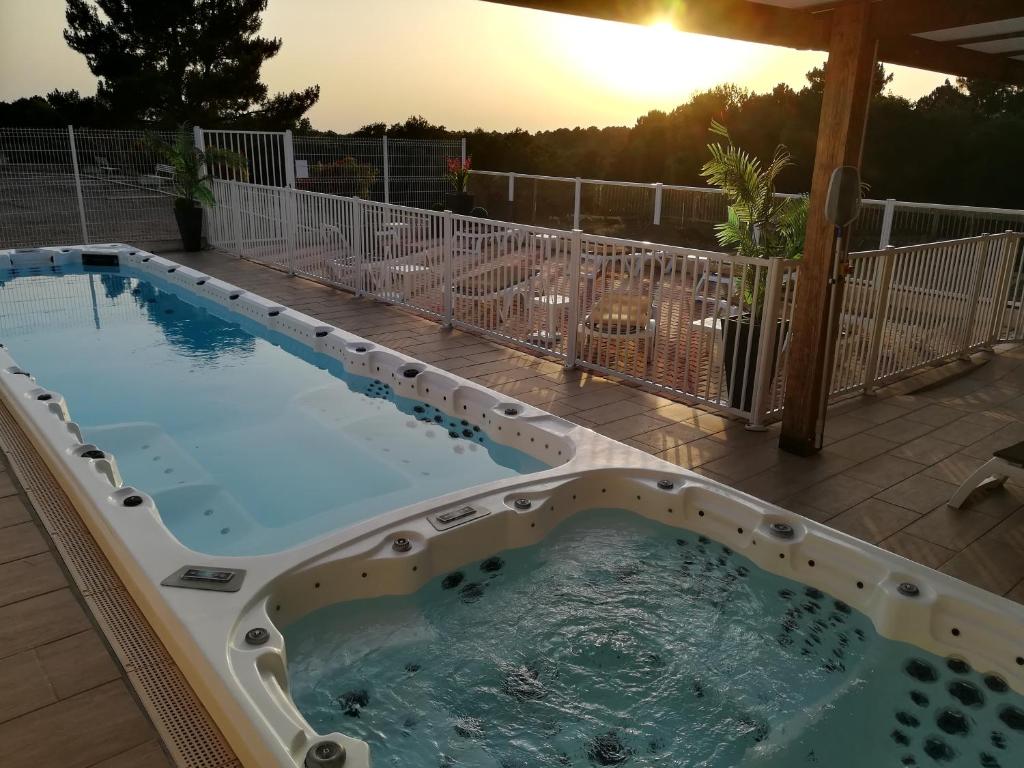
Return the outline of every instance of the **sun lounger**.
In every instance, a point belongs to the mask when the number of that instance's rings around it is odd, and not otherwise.
[[[963,482],[948,502],[948,506],[956,509],[960,509],[969,496],[977,489],[983,487],[992,488],[1001,486],[1011,477],[1024,483],[1024,442],[1020,442],[994,452],[992,458],[976,470],[967,478]]]

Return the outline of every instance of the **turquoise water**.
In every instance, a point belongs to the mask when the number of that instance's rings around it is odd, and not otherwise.
[[[867,617],[821,592],[762,571],[745,558],[712,541],[623,512],[594,511],[577,514],[537,546],[504,552],[435,579],[411,596],[358,601],[322,609],[285,628],[291,694],[300,711],[320,733],[338,731],[368,741],[374,766],[506,768],[615,765],[684,768],[885,768],[889,766],[969,766],[1019,768],[1024,764],[1024,698],[1009,691],[1001,679],[877,635]]]
[[[340,363],[183,290],[128,270],[80,270],[0,272],[0,338],[20,366],[30,371],[41,385],[62,392],[87,441],[115,454],[124,481],[153,495],[167,528],[187,547],[213,554],[270,553],[391,509],[480,483],[545,469],[543,462],[488,439],[477,425],[456,420],[424,404],[395,395],[386,384],[346,373]]]

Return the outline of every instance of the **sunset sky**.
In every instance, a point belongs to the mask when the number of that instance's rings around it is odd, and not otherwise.
[[[800,88],[807,70],[822,63],[825,54],[801,52],[680,33],[662,25],[642,27],[511,8],[473,0],[270,0],[264,19],[263,34],[283,38],[283,49],[262,71],[271,91],[296,89],[319,82],[322,98],[309,115],[315,127],[346,131],[374,121],[395,122],[415,113],[452,128],[537,129],[582,126],[630,125],[649,109],[671,109],[699,90],[729,81],[760,92],[782,81]],[[72,87],[90,95],[96,88],[83,57],[67,48],[61,35],[64,25],[64,0],[0,0],[0,101]],[[941,83],[941,75],[895,67],[894,91],[914,99]]]

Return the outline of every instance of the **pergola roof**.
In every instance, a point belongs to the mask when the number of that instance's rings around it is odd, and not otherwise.
[[[1024,2],[1020,0],[871,0],[873,26],[879,42],[878,57],[881,61],[956,75],[1024,85]],[[487,0],[496,3],[625,22],[646,24],[656,20],[670,20],[677,29],[701,34],[800,49],[828,51],[830,42],[832,9],[849,0],[617,0]]]

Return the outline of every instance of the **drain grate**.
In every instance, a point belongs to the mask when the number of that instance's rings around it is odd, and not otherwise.
[[[127,674],[135,690],[176,764],[184,768],[239,768],[240,763],[113,569],[65,494],[6,407],[0,402],[0,444],[75,582]]]

